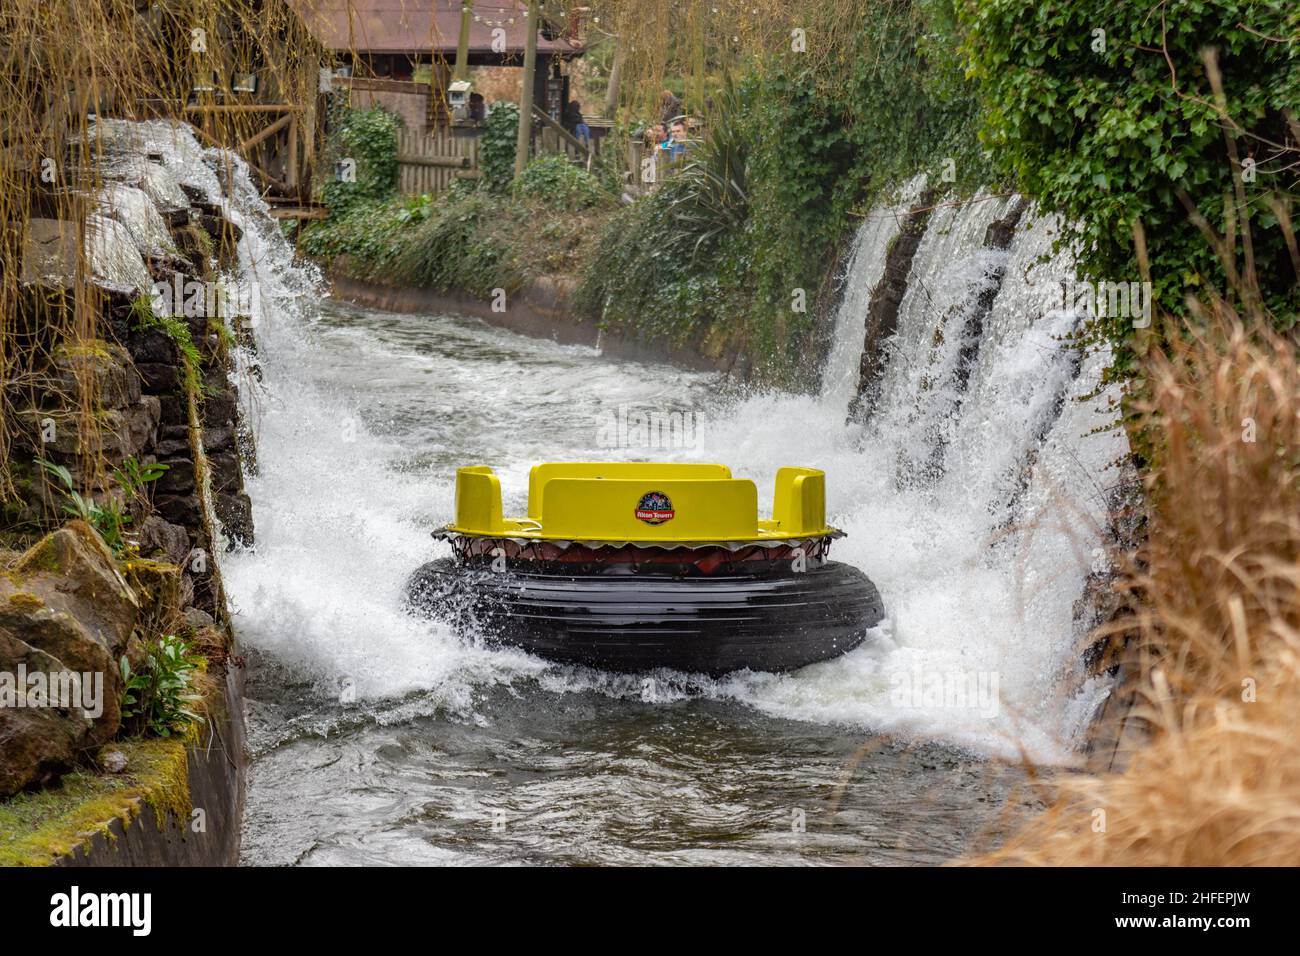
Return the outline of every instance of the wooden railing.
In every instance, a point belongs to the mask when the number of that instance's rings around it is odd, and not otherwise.
[[[398,189],[404,195],[442,192],[457,178],[474,178],[478,177],[479,140],[477,136],[454,135],[448,127],[442,127],[425,134],[403,130],[398,133]]]
[[[310,132],[304,128],[300,118],[304,111],[301,107],[285,104],[211,104],[185,106],[184,112],[202,139],[219,146],[230,146],[247,161],[254,176],[278,198],[301,198],[306,192],[302,175],[303,157],[309,145]],[[265,117],[270,123],[238,143],[223,143],[214,131],[222,117]],[[283,176],[267,168],[267,160],[273,157],[283,160]]]
[[[533,151],[535,155],[542,152],[559,152],[588,167],[593,157],[592,150],[585,144],[570,133],[544,110],[534,105],[533,110],[534,124],[533,128],[534,134]]]
[[[442,126],[425,133],[401,129],[398,134],[398,190],[403,195],[443,192],[456,178],[476,178],[481,175],[479,168],[480,130]],[[534,107],[533,153],[561,153],[577,164],[589,167],[600,148],[600,136],[594,136],[590,147],[575,137],[543,111]]]

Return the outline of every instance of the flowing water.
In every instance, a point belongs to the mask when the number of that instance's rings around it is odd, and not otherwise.
[[[528,466],[537,459],[635,455],[600,445],[620,408],[698,411],[700,449],[673,449],[672,456],[759,462],[750,471],[768,480],[777,463],[806,460],[816,449],[780,451],[798,426],[759,435],[765,402],[720,407],[715,378],[661,366],[611,363],[591,349],[522,338],[467,318],[386,314],[330,304],[295,344],[267,328],[260,339],[265,389],[259,411],[259,475],[248,483],[259,521],[256,551],[228,557],[224,569],[249,665],[250,729],[254,753],[245,826],[246,863],[449,862],[734,862],[851,859],[939,862],[959,852],[989,822],[1005,788],[1001,769],[951,746],[888,742],[853,760],[874,736],[872,715],[888,696],[879,648],[784,677],[749,675],[723,680],[663,674],[653,682],[555,666],[516,652],[470,647],[437,625],[409,617],[400,610],[402,584],[413,567],[439,552],[427,533],[452,512],[451,476],[460,463],[490,462],[501,471],[511,505],[521,511]]]
[[[980,249],[985,228],[1006,206],[994,196],[936,211],[918,251],[875,414],[864,424],[845,424],[868,303],[906,200],[868,216],[854,247],[822,395],[742,394],[716,376],[604,358],[595,350],[522,337],[458,315],[392,315],[322,300],[319,278],[298,267],[237,163],[227,211],[246,229],[231,287],[252,305],[258,353],[242,355],[244,411],[257,436],[257,470],[247,478],[257,525],[256,548],[224,556],[223,573],[247,661],[251,763],[243,852],[247,864],[797,862],[938,863],[983,845],[1006,824],[1020,776],[997,758],[1027,753],[1040,763],[1067,763],[1106,688],[1080,674],[1074,606],[1096,551],[1109,463],[1123,448],[1094,389],[1105,355],[1079,360],[1061,341],[1078,317],[1043,306],[1043,287],[1069,274],[1068,259],[1050,256],[1052,220],[1029,218],[1005,253]],[[660,458],[724,461],[768,491],[780,465],[825,468],[832,522],[849,532],[833,556],[863,568],[878,584],[890,617],[858,651],[792,674],[610,676],[469,643],[400,609],[406,575],[441,551],[428,532],[451,515],[454,468],[487,462],[502,475],[509,511],[523,511],[528,466],[542,459]],[[620,416],[678,411],[686,417],[685,448],[609,447]],[[1007,270],[965,387],[953,374],[964,326],[995,266]],[[194,165],[192,140],[167,154],[178,168]]]

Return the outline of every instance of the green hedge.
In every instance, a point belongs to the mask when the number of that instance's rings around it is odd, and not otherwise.
[[[498,102],[493,105],[484,122],[479,154],[483,186],[493,192],[503,192],[513,179],[517,148],[519,110],[517,105],[509,102]]]
[[[1271,202],[1296,194],[1297,172],[1267,146],[1291,138],[1284,110],[1300,121],[1300,5],[1291,0],[1187,0],[1165,7],[1094,0],[1027,3],[1022,0],[962,0],[960,10],[970,79],[978,86],[984,106],[983,138],[1001,168],[1045,208],[1059,211],[1083,245],[1082,270],[1095,280],[1137,281],[1132,223],[1141,222],[1148,247],[1155,305],[1176,314],[1185,312],[1185,298],[1232,285],[1221,262],[1185,207],[1183,196],[1221,233],[1240,189],[1247,202],[1236,214],[1249,217],[1262,298],[1284,328],[1297,322],[1297,275]],[[1202,52],[1207,45],[1215,48],[1231,124],[1222,124]],[[1097,324],[1098,333],[1123,344],[1131,330],[1129,320],[1109,320]],[[1254,183],[1231,165],[1224,126],[1240,158],[1255,160]],[[1117,372],[1124,373],[1133,358],[1122,348]]]
[[[519,177],[510,184],[510,192],[517,197],[536,200],[550,206],[571,210],[591,208],[611,201],[613,197],[598,179],[561,154],[543,154],[532,159]]]
[[[331,116],[331,130],[325,153],[327,164],[324,181],[318,191],[320,198],[329,208],[332,215],[346,215],[353,207],[386,199],[391,196],[397,185],[398,166],[397,153],[397,134],[402,122],[399,118],[377,106],[363,110],[340,108]],[[355,163],[355,181],[348,181],[339,177],[339,164],[349,160]]]

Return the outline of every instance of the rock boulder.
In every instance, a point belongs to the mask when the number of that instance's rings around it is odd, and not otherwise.
[[[97,534],[85,522],[75,521],[41,540],[0,576],[0,797],[28,787],[49,784],[112,738],[120,727],[122,683],[117,663],[127,649],[140,612],[140,603]],[[36,691],[33,675],[42,675],[49,690],[44,698]],[[55,695],[55,679],[80,693]]]

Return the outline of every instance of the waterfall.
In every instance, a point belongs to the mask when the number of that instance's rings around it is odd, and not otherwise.
[[[873,209],[868,213],[854,238],[845,273],[841,278],[843,297],[837,313],[831,348],[822,371],[822,397],[827,406],[845,409],[857,390],[865,322],[872,295],[884,272],[886,253],[899,232],[901,221],[924,188],[925,175],[910,180],[900,191],[896,201]]]
[[[925,480],[941,447],[953,440],[959,402],[958,365],[964,342],[965,323],[989,287],[990,277],[1008,253],[981,247],[988,227],[1005,213],[1009,200],[991,198],[982,194],[967,204],[942,203],[934,210],[913,261],[899,313],[897,334],[885,345],[885,366],[875,419],[894,441],[900,483]]]
[[[1061,283],[1074,275],[1069,252],[1052,253],[1058,221],[1031,211],[1020,220],[1008,249],[985,248],[987,227],[1007,213],[1011,200],[980,194],[970,202],[941,204],[933,211],[912,264],[895,334],[886,344],[877,402],[868,420],[847,438],[850,454],[837,441],[821,447],[838,519],[851,536],[838,553],[863,567],[882,588],[895,644],[872,673],[906,689],[936,682],[995,676],[1005,710],[998,719],[984,720],[967,708],[909,706],[876,715],[883,725],[919,726],[991,747],[989,732],[1022,744],[1070,747],[1107,688],[1081,673],[1073,611],[1099,550],[1106,514],[1106,486],[1118,479],[1107,467],[1128,449],[1122,431],[1115,428],[1114,389],[1094,395],[1110,356],[1104,349],[1084,355],[1065,340],[1082,322],[1077,313],[1059,308]],[[837,348],[848,350],[861,341],[861,302],[846,297],[836,328]],[[972,310],[993,292],[992,304],[980,327],[978,349],[963,339]],[[821,399],[843,411],[845,388],[829,377]],[[879,281],[881,263],[854,256],[864,284]],[[855,242],[863,249],[874,243],[878,226],[868,218]],[[971,367],[958,375],[962,349],[975,356]]]
[[[641,679],[567,668],[460,640],[443,626],[404,615],[400,596],[409,571],[437,553],[427,531],[450,515],[454,466],[487,462],[503,476],[509,507],[518,507],[529,463],[550,458],[644,457],[644,451],[601,448],[596,423],[622,404],[685,402],[695,409],[705,444],[657,453],[664,458],[724,461],[767,491],[781,465],[807,465],[827,471],[830,520],[849,533],[833,556],[864,569],[880,587],[889,618],[865,647],[792,674],[658,675],[655,701],[666,705],[690,695],[729,700],[771,716],[954,741],[977,750],[1064,759],[1106,688],[1080,673],[1073,616],[1104,520],[1105,464],[1124,452],[1122,432],[1095,430],[1113,419],[1104,395],[1085,402],[1107,360],[1103,352],[1081,358],[1059,339],[1078,325],[1077,315],[1045,306],[1045,290],[1070,274],[1068,254],[1050,255],[1053,217],[1026,215],[1005,250],[983,247],[988,226],[1005,214],[1011,200],[990,196],[934,209],[915,253],[894,336],[883,347],[879,401],[864,423],[845,422],[858,375],[866,317],[900,219],[915,202],[922,180],[866,217],[854,242],[820,396],[761,394],[722,400],[713,376],[608,360],[592,349],[527,339],[457,316],[389,316],[358,311],[330,322],[319,272],[296,261],[239,160],[198,146],[188,132],[162,124],[140,124],[152,162],[139,180],[150,194],[198,193],[242,229],[236,270],[223,280],[248,308],[259,352],[241,354],[243,412],[258,435],[258,473],[247,478],[257,529],[257,546],[225,556],[222,568],[241,641],[314,687],[322,703],[312,727],[359,717],[390,723],[444,710],[471,722],[487,688],[527,681],[560,696],[584,691],[641,701]],[[983,307],[977,350],[966,339],[970,316]],[[356,705],[337,710],[342,686],[356,694]]]

